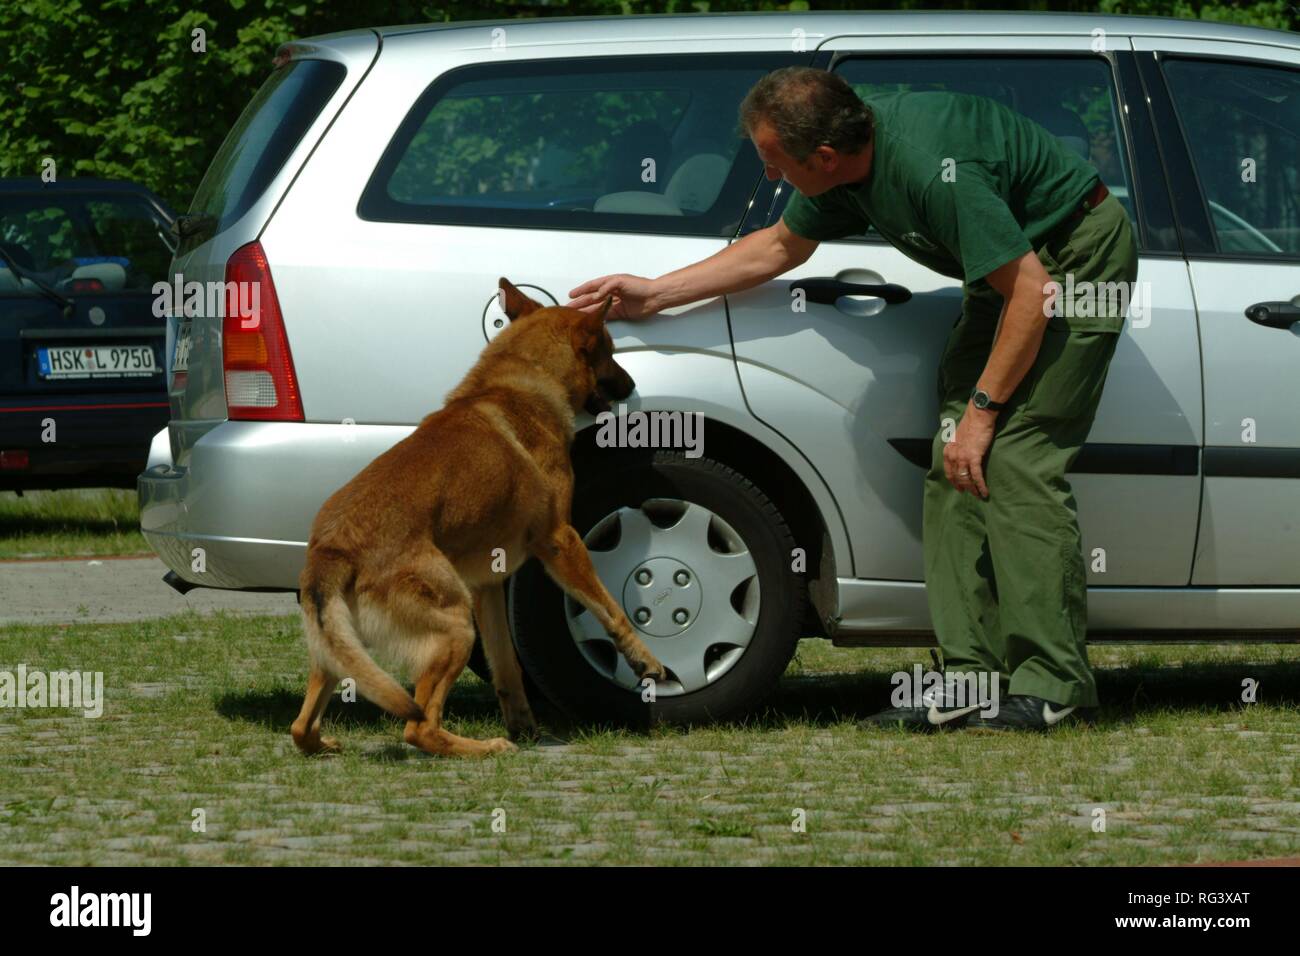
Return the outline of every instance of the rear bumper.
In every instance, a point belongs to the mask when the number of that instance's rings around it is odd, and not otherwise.
[[[131,487],[149,452],[151,438],[167,421],[169,415],[167,397],[160,393],[127,394],[90,398],[73,395],[37,399],[26,396],[0,396],[0,451],[26,451],[29,463],[25,469],[0,470],[0,490],[30,490],[72,487]]]
[[[195,443],[182,465],[160,460],[137,477],[142,530],[150,546],[179,578],[198,586],[238,589],[296,590],[312,522],[324,501],[371,460],[413,430],[413,426],[391,426],[245,422],[225,422],[213,428]]]

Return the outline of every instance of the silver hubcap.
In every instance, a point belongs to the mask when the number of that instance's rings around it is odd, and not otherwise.
[[[759,584],[756,567],[746,544],[729,524],[702,505],[673,499],[648,499],[641,508],[622,508],[600,520],[584,538],[596,570],[609,592],[618,598],[639,636],[671,673],[656,688],[656,696],[674,696],[699,690],[724,676],[741,657],[751,641],[759,614]],[[639,682],[597,620],[577,602],[565,596],[566,615],[570,632],[587,661],[606,678],[629,690],[640,691]]]

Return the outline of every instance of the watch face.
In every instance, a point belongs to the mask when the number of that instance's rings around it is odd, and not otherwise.
[[[986,408],[990,400],[989,396],[985,391],[977,390],[973,396],[973,402],[976,407],[981,409]]]

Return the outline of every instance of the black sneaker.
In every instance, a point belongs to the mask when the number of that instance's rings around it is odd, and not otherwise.
[[[941,693],[928,693],[922,696],[921,702],[913,706],[890,708],[871,716],[860,722],[858,726],[865,729],[888,728],[900,728],[916,732],[932,733],[942,730],[954,730],[964,727],[973,714],[977,713],[983,705],[978,703],[960,707],[952,706],[946,701]]]
[[[1076,710],[1075,706],[1058,705],[1038,697],[1027,695],[1013,695],[1005,698],[1000,704],[996,715],[987,717],[976,714],[968,720],[968,729],[995,731],[1024,730],[1045,732],[1060,724]]]

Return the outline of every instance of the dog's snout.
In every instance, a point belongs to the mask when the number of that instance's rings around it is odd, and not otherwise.
[[[619,367],[616,374],[607,378],[600,380],[599,384],[602,390],[612,398],[618,400],[626,398],[631,394],[635,387],[635,382],[626,371]]]

